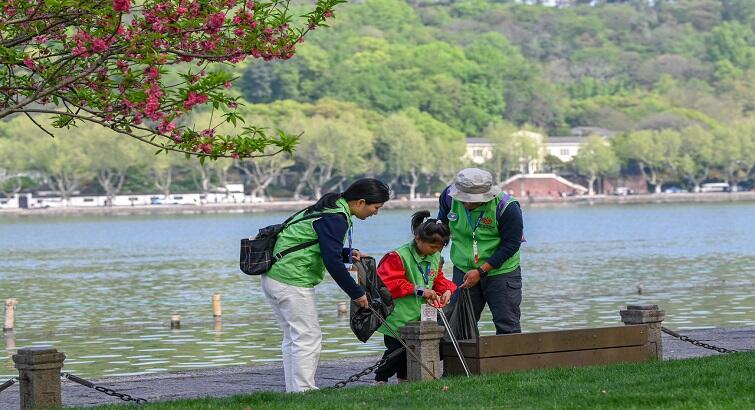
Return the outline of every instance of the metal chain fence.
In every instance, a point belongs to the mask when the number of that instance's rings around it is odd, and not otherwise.
[[[736,353],[737,351],[711,345],[701,341],[687,337],[662,326],[661,330],[665,333],[670,335],[678,339],[692,344],[700,347],[716,351],[722,353]]]
[[[347,385],[346,384],[355,382],[361,379],[360,378],[370,374],[383,365],[405,351],[405,348],[399,348],[386,357],[382,358],[372,365],[359,372],[354,374],[347,379],[338,382],[332,387],[337,388],[341,388]]]
[[[138,404],[144,404],[148,403],[147,399],[131,397],[131,395],[123,393],[119,393],[113,390],[106,387],[97,385],[89,381],[69,373],[64,372],[60,375],[67,379],[84,386],[98,391],[110,396],[115,397],[127,402],[132,401]]]
[[[2,384],[0,386],[0,393],[10,387],[18,381],[18,379],[19,378],[15,377],[8,380]]]

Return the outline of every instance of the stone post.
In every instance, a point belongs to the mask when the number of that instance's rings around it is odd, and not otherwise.
[[[20,392],[20,410],[45,409],[62,407],[60,374],[66,355],[50,346],[38,346],[19,349],[17,354],[13,355],[13,360],[19,372]]]
[[[433,374],[428,374],[411,354],[407,354],[407,379],[411,381],[428,380],[432,380],[434,376],[440,379],[441,373],[439,347],[441,339],[446,329],[434,322],[426,321],[412,321],[400,329],[401,335],[409,347],[419,359],[428,369],[432,370]]]
[[[665,312],[659,309],[658,305],[628,305],[626,310],[620,310],[622,321],[625,325],[635,325],[644,324],[648,325],[649,355],[659,360],[663,359],[662,338],[662,322],[665,317]]]

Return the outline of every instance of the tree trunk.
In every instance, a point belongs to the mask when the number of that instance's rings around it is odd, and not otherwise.
[[[590,196],[594,196],[595,194],[594,189],[594,185],[596,178],[595,174],[591,174],[588,180],[589,180],[588,187],[588,195]]]
[[[170,196],[171,191],[170,190],[172,182],[172,169],[170,168],[162,172],[155,170],[155,185],[163,194],[166,199]]]
[[[65,201],[66,205],[70,205],[70,199],[73,193],[79,185],[79,181],[74,177],[71,177],[64,172],[59,175],[55,176],[51,176],[51,179],[54,183],[57,188],[58,192]]]
[[[97,180],[102,189],[105,191],[107,198],[105,206],[112,206],[114,198],[120,191],[125,180],[126,175],[125,172],[115,172],[112,170],[101,170],[97,172]]]
[[[310,163],[307,167],[301,177],[295,189],[293,196],[293,200],[301,200],[301,193],[307,185],[310,178],[316,167],[316,165],[311,165]]]
[[[419,173],[414,169],[412,169],[410,173],[411,177],[410,183],[408,184],[409,190],[409,199],[411,200],[415,200],[416,198],[416,187],[418,184],[419,177]]]
[[[322,197],[323,192],[322,192],[325,185],[332,177],[332,173],[333,167],[330,163],[324,167],[320,167],[320,171],[315,178],[314,174],[310,180],[310,186],[313,192],[315,199],[318,200]]]

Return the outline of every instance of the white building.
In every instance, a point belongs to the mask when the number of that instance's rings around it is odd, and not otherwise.
[[[583,145],[587,137],[576,137],[570,136],[568,137],[551,137],[546,144],[546,150],[549,155],[559,158],[563,162],[569,162],[577,155],[582,145]]]
[[[551,155],[558,158],[563,162],[570,162],[577,154],[590,135],[597,135],[607,139],[616,133],[612,131],[597,127],[576,127],[571,130],[571,136],[557,136],[545,138],[542,134],[522,130],[515,134],[519,136],[531,138],[541,145],[545,139],[544,147],[539,158],[534,158],[527,162],[522,159],[522,165],[520,171],[524,173],[534,173],[542,171],[542,164],[546,155]],[[493,145],[489,139],[476,137],[467,139],[467,149],[465,158],[476,165],[481,165],[493,158]]]

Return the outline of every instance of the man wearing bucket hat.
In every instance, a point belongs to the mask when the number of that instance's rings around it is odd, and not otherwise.
[[[520,333],[520,310],[522,281],[520,263],[520,246],[523,241],[523,227],[522,214],[518,201],[495,185],[489,172],[475,168],[468,168],[460,171],[456,176],[453,183],[441,193],[438,219],[449,224],[452,242],[450,253],[454,268],[453,281],[462,288],[468,288],[477,321],[479,321],[483,308],[487,304],[492,314],[497,334]]]

